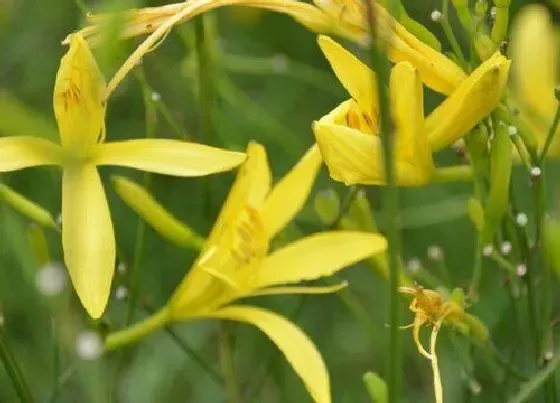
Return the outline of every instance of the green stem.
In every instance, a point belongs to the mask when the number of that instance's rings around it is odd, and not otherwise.
[[[546,367],[536,373],[529,381],[522,385],[521,390],[513,398],[509,400],[509,403],[521,403],[526,401],[541,388],[554,373],[560,363],[560,349],[557,349],[554,354],[553,358]]]
[[[395,170],[393,155],[394,145],[394,129],[391,120],[388,89],[390,70],[390,63],[386,56],[383,41],[378,41],[376,30],[375,14],[372,2],[365,1],[367,16],[371,38],[370,55],[370,63],[378,78],[377,93],[378,91],[381,138],[383,150],[383,164],[385,175],[386,185],[383,191],[383,204],[388,220],[386,235],[388,243],[389,283],[389,333],[390,331],[388,370],[388,401],[394,403],[400,402],[401,376],[402,364],[399,327],[400,323],[400,300],[398,291],[399,281],[399,262],[400,240],[398,222],[398,189],[396,185]],[[389,13],[398,6],[395,1],[389,1],[388,7]],[[378,165],[381,161],[374,161]]]
[[[560,121],[560,103],[559,103],[556,110],[553,122],[549,129],[544,146],[541,153],[539,157],[539,166],[542,166],[548,152],[550,146],[558,128]]]
[[[442,0],[442,16],[440,22],[445,35],[449,42],[453,51],[458,58],[461,65],[464,69],[467,65],[466,60],[460,45],[457,39],[449,22],[448,16],[449,14],[449,0]]]
[[[229,333],[228,324],[222,323],[221,322],[220,327],[219,343],[220,349],[220,361],[227,394],[227,399],[228,403],[240,403],[240,393],[235,369],[235,365],[229,338]]]
[[[3,363],[6,371],[12,383],[14,389],[21,403],[32,403],[34,400],[22,372],[15,359],[15,357],[4,332],[3,326],[0,322],[0,359]],[[0,316],[0,320],[4,320],[3,317]]]
[[[109,334],[105,340],[105,349],[110,351],[118,349],[133,343],[155,331],[166,326],[169,322],[171,318],[171,312],[170,308],[166,306],[157,312],[141,321],[123,330],[112,333]]]
[[[437,168],[434,172],[432,178],[432,182],[439,183],[462,182],[468,181],[472,181],[474,176],[474,171],[471,165],[458,165],[449,167]]]

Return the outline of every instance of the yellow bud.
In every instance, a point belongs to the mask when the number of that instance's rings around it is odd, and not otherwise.
[[[468,215],[475,228],[478,232],[482,232],[484,227],[484,211],[481,203],[479,199],[475,198],[468,198],[467,205]]]
[[[8,205],[18,212],[32,221],[48,228],[56,229],[57,227],[52,215],[46,210],[39,205],[23,196],[4,184],[0,184],[0,199],[5,201]]]
[[[117,176],[113,178],[113,184],[116,192],[123,200],[130,207],[141,217],[159,234],[163,237],[179,246],[199,250],[201,249],[204,242],[203,238],[197,234],[190,228],[175,218],[158,203],[145,188],[126,178]]]

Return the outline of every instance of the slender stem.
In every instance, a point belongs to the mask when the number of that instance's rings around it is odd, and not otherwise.
[[[560,103],[559,103],[556,110],[552,125],[550,127],[547,135],[546,140],[541,153],[539,157],[539,165],[542,165],[545,159],[548,152],[550,146],[558,128],[560,121]]]
[[[220,323],[220,333],[219,337],[220,353],[220,362],[226,389],[227,399],[228,403],[240,403],[240,393],[235,369],[235,365],[229,338],[229,333],[228,324]]]
[[[169,307],[165,307],[152,315],[137,323],[123,330],[112,333],[109,334],[105,340],[105,350],[115,350],[133,343],[155,331],[166,326],[170,322],[171,314]]]
[[[435,170],[432,178],[432,182],[441,183],[472,181],[474,177],[474,171],[472,165],[457,165],[448,167],[438,168]]]
[[[445,35],[447,38],[455,55],[458,57],[462,67],[466,67],[467,63],[464,55],[460,45],[457,39],[449,22],[448,15],[449,17],[449,0],[442,0],[442,16],[440,22]]]
[[[560,363],[560,349],[557,349],[552,360],[548,364],[546,367],[536,373],[529,381],[522,385],[521,389],[516,396],[509,400],[509,403],[521,403],[526,401],[541,388],[554,373]]]
[[[13,352],[4,333],[3,324],[0,322],[0,359],[3,363],[6,371],[12,383],[14,389],[21,403],[32,403],[34,400],[21,370],[17,363]],[[0,316],[0,321],[4,320],[2,316]]]
[[[385,175],[386,185],[383,190],[383,203],[388,219],[386,235],[388,242],[389,286],[390,301],[389,306],[389,333],[390,331],[388,370],[388,401],[393,403],[400,402],[401,366],[400,336],[399,329],[400,300],[398,291],[399,281],[399,256],[400,244],[398,224],[398,190],[396,186],[394,160],[393,162],[394,133],[389,106],[388,83],[389,85],[390,64],[386,56],[383,41],[379,41],[377,37],[373,2],[366,0],[365,2],[371,39],[370,54],[370,63],[378,78],[378,89],[381,137],[383,152],[383,164]],[[390,1],[388,5],[389,13],[397,6],[394,1]],[[378,164],[382,161],[374,161],[373,164]]]

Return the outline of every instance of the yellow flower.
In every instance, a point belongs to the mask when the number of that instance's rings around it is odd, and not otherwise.
[[[493,56],[483,63],[466,78],[452,94],[425,119],[423,115],[423,96],[421,83],[414,67],[409,62],[400,62],[392,69],[389,85],[389,97],[395,130],[395,160],[397,183],[402,186],[422,186],[430,181],[434,168],[432,153],[451,145],[463,136],[496,107],[506,86],[510,62],[497,51]],[[315,137],[332,178],[347,184],[385,184],[383,168],[381,163],[382,149],[378,123],[378,98],[374,73],[369,68],[341,46],[328,37],[320,35],[319,44],[335,73],[352,98],[344,102],[313,125]]]
[[[352,98],[344,102],[328,114],[313,124],[314,134],[324,160],[333,179],[344,182],[348,185],[359,183],[364,184],[384,184],[385,180],[382,164],[382,147],[379,135],[377,94],[374,90],[374,74],[370,69],[340,45],[328,37],[320,35],[319,44],[337,76]],[[434,169],[434,165],[424,128],[422,84],[416,71],[408,62],[400,62],[392,70],[390,80],[390,99],[394,121],[396,126],[395,153],[397,183],[404,186],[421,186],[428,182]]]
[[[551,126],[558,103],[555,97],[554,90],[559,83],[557,71],[558,65],[558,32],[552,24],[550,17],[545,7],[535,4],[523,8],[518,15],[512,29],[512,37],[510,46],[513,63],[512,80],[514,101],[515,105],[520,111],[520,118],[528,127],[537,140],[537,145],[541,150],[544,145],[549,128]],[[548,151],[548,155],[560,156],[560,137],[557,132]]]
[[[265,9],[289,15],[307,28],[314,32],[340,35],[363,45],[369,44],[370,38],[365,6],[361,1],[351,0],[314,0],[315,6],[300,1],[288,0],[192,0],[192,1],[162,6],[128,10],[115,18],[115,14],[88,15],[90,25],[78,31],[86,37],[98,37],[104,25],[111,21],[124,21],[122,32],[123,37],[130,37],[148,33],[152,33],[124,64],[109,85],[111,91],[146,53],[152,50],[175,24],[188,21],[195,16],[222,6],[238,5]],[[392,17],[384,7],[372,0],[375,11],[378,34],[388,47],[388,56],[392,62],[408,61],[417,69],[421,78],[427,86],[438,92],[449,94],[457,88],[466,76],[459,66],[440,52],[420,40]],[[415,25],[417,32],[419,23]],[[425,35],[430,33],[425,29]],[[68,37],[63,43],[68,42]]]
[[[100,165],[124,166],[157,173],[188,177],[205,175],[232,169],[244,160],[246,154],[227,151],[187,142],[159,139],[139,139],[104,144],[105,132],[104,118],[107,98],[104,79],[84,39],[79,35],[73,35],[69,50],[61,61],[54,88],[53,105],[60,132],[61,145],[36,137],[24,136],[0,138],[0,173],[41,165],[56,165],[62,167],[62,240],[65,262],[68,267],[73,284],[82,303],[90,315],[95,318],[101,316],[107,303],[115,262],[115,242],[112,223],[103,187],[96,167]]]
[[[106,349],[116,348],[130,340],[174,320],[183,321],[205,318],[216,318],[244,322],[256,326],[274,342],[303,381],[314,400],[321,403],[330,402],[330,385],[327,369],[319,353],[309,338],[291,322],[277,314],[261,308],[234,304],[236,300],[252,296],[287,294],[310,294],[335,292],[346,284],[326,287],[299,286],[295,283],[331,275],[349,265],[385,250],[387,241],[378,234],[349,231],[336,231],[314,234],[269,253],[269,243],[300,210],[308,196],[321,163],[317,147],[313,146],[292,170],[271,189],[271,176],[264,147],[253,143],[248,147],[248,157],[241,169],[215,224],[198,258],[167,304],[161,311],[130,329],[109,336],[106,341]]]

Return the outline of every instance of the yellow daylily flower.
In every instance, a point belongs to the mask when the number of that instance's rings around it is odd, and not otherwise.
[[[109,295],[115,260],[115,241],[112,224],[103,186],[96,167],[102,165],[124,166],[157,173],[188,177],[205,175],[229,170],[243,162],[246,154],[222,150],[202,145],[174,140],[154,139],[138,139],[104,144],[105,132],[104,118],[107,99],[107,93],[104,79],[86,42],[81,36],[76,34],[71,37],[70,48],[61,61],[54,88],[53,103],[55,116],[59,126],[61,145],[32,136],[19,136],[0,138],[0,172],[7,172],[40,165],[56,165],[62,167],[62,241],[65,261],[78,296],[89,314],[96,319],[103,314]]]
[[[362,1],[348,0],[314,0],[315,5],[293,0],[190,0],[192,1],[162,6],[128,10],[120,14],[120,20],[123,21],[122,36],[129,37],[152,33],[137,50],[123,65],[120,71],[115,75],[116,84],[108,86],[112,90],[147,52],[151,51],[154,47],[175,24],[188,21],[195,16],[219,7],[232,5],[261,8],[289,15],[307,28],[314,32],[340,35],[363,45],[368,45],[370,41],[369,27],[365,6]],[[422,80],[433,90],[446,94],[453,92],[466,77],[462,69],[454,62],[410,33],[405,27],[395,20],[383,6],[372,0],[375,11],[378,35],[387,45],[389,59],[395,63],[402,61],[408,61],[417,69]],[[115,14],[88,15],[89,25],[78,32],[86,37],[99,35],[102,26],[115,18]]]
[[[374,91],[374,73],[353,55],[329,37],[319,35],[319,44],[335,73],[352,98],[344,102],[328,114],[313,124],[314,134],[324,160],[329,169],[331,177],[348,185],[359,183],[364,184],[385,184],[385,179],[382,164],[382,144],[379,136],[377,91]],[[395,160],[397,183],[403,186],[421,186],[428,182],[434,170],[434,165],[424,128],[422,83],[414,67],[409,62],[401,62],[392,68],[389,86],[391,107],[396,128]]]
[[[352,231],[336,231],[314,234],[269,253],[269,243],[299,211],[308,197],[321,163],[321,158],[317,147],[313,146],[286,176],[273,187],[265,149],[261,146],[252,142],[247,149],[248,158],[241,169],[213,228],[198,258],[165,307],[157,313],[129,329],[107,336],[106,349],[114,349],[137,337],[173,321],[184,321],[207,318],[216,318],[244,322],[256,326],[274,342],[303,381],[310,394],[316,402],[327,403],[331,401],[329,375],[320,354],[309,338],[291,322],[276,313],[257,307],[235,304],[236,300],[250,296],[288,294],[312,294],[334,292],[347,284],[323,287],[300,286],[295,284],[333,274],[347,266],[385,250],[388,244],[382,235]]]
[[[389,99],[396,129],[395,160],[397,183],[402,186],[422,186],[429,182],[434,170],[432,153],[451,145],[463,136],[498,105],[507,82],[510,61],[497,52],[469,75],[449,97],[424,119],[422,86],[415,69],[409,62],[400,62],[392,69],[389,85]],[[313,125],[315,137],[332,178],[347,184],[385,184],[381,161],[382,150],[378,122],[378,104],[375,75],[367,66],[329,37],[319,35],[319,44],[335,73],[352,98],[344,102]]]
[[[558,103],[554,93],[555,88],[559,83],[559,77],[557,72],[559,55],[558,49],[559,41],[558,31],[553,25],[547,10],[544,6],[532,4],[525,7],[519,12],[512,29],[510,51],[513,62],[512,75],[513,102],[520,112],[519,118],[525,123],[537,140],[537,146],[542,150],[556,111]],[[560,156],[560,137],[557,132],[553,139],[547,154],[554,157]]]

